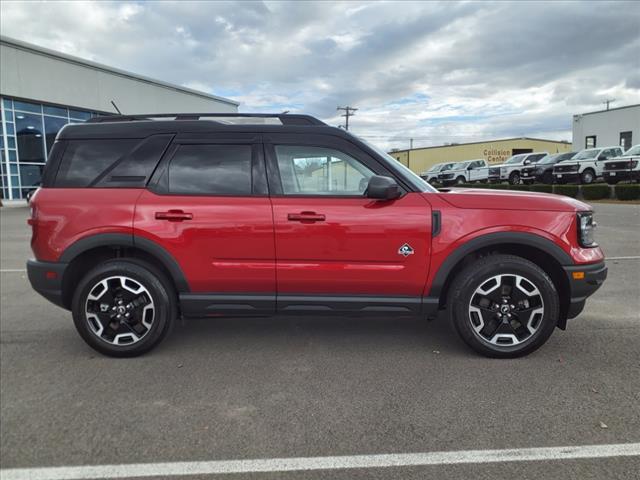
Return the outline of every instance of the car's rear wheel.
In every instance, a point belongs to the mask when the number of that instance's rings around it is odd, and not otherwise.
[[[509,177],[509,183],[512,185],[517,185],[521,183],[521,178],[519,172],[512,172]]]
[[[581,175],[580,179],[582,184],[592,184],[595,179],[595,175],[594,171],[590,169],[586,169]]]
[[[451,320],[461,338],[472,348],[485,356],[507,358],[525,355],[535,350],[545,343],[558,323],[559,311],[559,298],[554,283],[545,272],[535,264],[523,258],[511,255],[496,254],[485,257],[469,265],[457,275],[451,287],[449,298]]]
[[[110,356],[123,357],[137,356],[148,351],[157,345],[168,333],[177,315],[177,307],[176,296],[170,283],[163,274],[147,263],[132,259],[118,259],[102,263],[86,274],[79,283],[73,299],[72,309],[75,326],[81,336],[89,346],[102,353]]]

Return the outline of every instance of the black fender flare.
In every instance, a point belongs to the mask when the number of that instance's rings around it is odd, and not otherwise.
[[[470,240],[456,248],[444,261],[439,268],[432,283],[428,296],[432,298],[440,298],[444,287],[451,273],[459,262],[469,254],[488,246],[501,244],[522,245],[533,247],[544,252],[552,257],[561,265],[565,266],[575,264],[569,254],[552,241],[544,237],[533,233],[519,232],[495,232],[481,235]]]
[[[158,260],[166,269],[170,273],[179,293],[185,293],[190,291],[189,285],[183,272],[177,261],[166,249],[155,242],[146,238],[130,234],[114,233],[102,233],[85,237],[75,242],[64,250],[58,261],[62,263],[69,263],[79,255],[92,249],[100,247],[134,247],[144,251]]]

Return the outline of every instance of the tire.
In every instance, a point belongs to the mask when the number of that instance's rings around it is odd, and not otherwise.
[[[103,354],[115,357],[131,357],[140,355],[150,350],[160,343],[171,329],[177,316],[177,296],[171,282],[159,271],[148,263],[132,258],[125,258],[107,261],[97,266],[85,275],[79,283],[72,299],[72,310],[75,327],[80,335],[90,347]]]
[[[455,181],[456,185],[460,185],[466,183],[466,181],[465,177],[461,176],[458,176]]]
[[[595,176],[595,172],[591,169],[585,169],[585,171],[581,174],[580,179],[581,183],[584,184],[589,184],[593,183],[596,177]]]
[[[548,339],[558,323],[559,315],[559,297],[554,284],[547,274],[534,263],[515,255],[494,254],[482,258],[464,268],[455,278],[451,286],[449,298],[449,313],[451,321],[462,340],[473,349],[484,356],[499,358],[512,358],[527,355],[542,346]],[[497,292],[509,291],[509,299],[504,302],[506,296]],[[486,304],[490,296],[497,300]],[[509,283],[512,288],[507,290]],[[477,292],[480,290],[488,295]]]
[[[515,171],[516,172],[512,172],[509,177],[509,184],[512,185],[519,185],[521,182],[521,178],[519,172]]]

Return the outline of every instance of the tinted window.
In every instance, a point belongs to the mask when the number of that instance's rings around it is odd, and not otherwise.
[[[45,163],[45,148],[42,124],[42,116],[33,114],[16,112],[15,116],[16,120],[16,132],[18,149],[20,161],[25,162],[30,162]]]
[[[68,123],[66,119],[47,116],[45,114],[44,120],[46,139],[46,149],[49,153],[55,140],[57,134],[62,127],[67,123]]]
[[[536,154],[530,155],[526,158],[532,163],[535,163],[539,161],[547,155],[546,153],[540,153],[542,154]]]
[[[103,173],[124,156],[141,140],[135,139],[125,140],[94,140],[72,141],[68,142],[59,168],[55,183],[57,187],[87,187]]]
[[[149,179],[166,148],[174,135],[155,135],[149,137],[135,146],[131,152],[119,161],[115,163],[100,175],[94,184],[99,187],[144,187]]]
[[[169,192],[177,194],[220,195],[251,195],[252,191],[251,161],[252,157],[252,147],[248,145],[181,145],[170,162],[168,173],[168,180]]]
[[[275,147],[282,182],[283,192],[287,194],[332,195],[351,195],[358,196],[363,194],[367,187],[369,178],[374,175],[372,171],[352,157],[342,152],[328,148],[307,146],[287,146],[281,145]]]

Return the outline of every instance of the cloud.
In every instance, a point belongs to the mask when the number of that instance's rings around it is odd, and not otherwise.
[[[615,106],[640,102],[640,6],[632,2],[341,2],[51,2],[43,3],[3,1],[0,5],[2,34],[131,71],[239,100],[241,111],[297,111],[313,114],[336,126],[343,120],[335,108],[347,104],[360,108],[351,122],[352,130],[385,148],[406,148],[413,137],[417,146],[526,135],[570,139],[571,115],[601,108],[604,98],[616,98]]]

